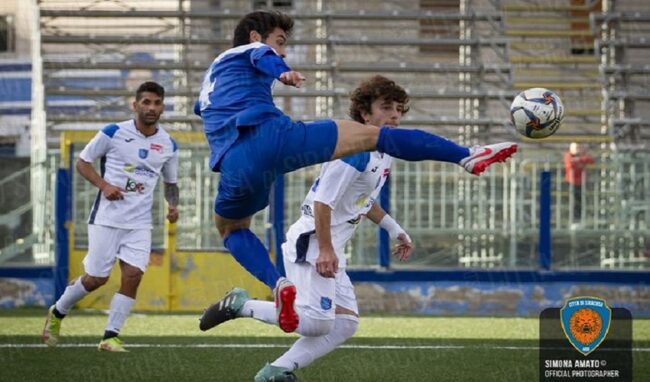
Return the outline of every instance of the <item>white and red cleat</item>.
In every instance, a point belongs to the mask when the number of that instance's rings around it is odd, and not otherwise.
[[[469,150],[471,155],[461,160],[459,164],[464,167],[466,171],[474,175],[478,175],[485,171],[490,165],[496,162],[504,162],[517,151],[517,144],[512,142],[506,142],[483,146],[475,146]]]
[[[293,332],[297,329],[299,322],[299,317],[295,310],[294,305],[297,292],[295,285],[286,278],[282,277],[278,281],[274,291],[274,296],[279,327],[285,332],[289,333]]]

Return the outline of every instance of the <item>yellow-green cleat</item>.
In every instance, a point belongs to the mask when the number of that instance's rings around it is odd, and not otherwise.
[[[48,310],[48,312],[42,335],[42,339],[45,344],[50,347],[55,347],[58,342],[62,319],[55,316],[53,312],[55,308],[55,305],[52,305]]]
[[[254,380],[256,382],[297,382],[298,380],[295,374],[290,370],[286,368],[273,366],[268,363],[255,375]]]
[[[98,346],[98,351],[119,352],[129,352],[124,347],[124,342],[117,337],[110,337],[112,338],[105,339],[100,342]]]

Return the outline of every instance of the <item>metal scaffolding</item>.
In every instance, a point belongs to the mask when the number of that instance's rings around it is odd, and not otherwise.
[[[539,170],[552,169],[555,183],[554,230],[558,238],[557,250],[567,254],[561,266],[630,266],[648,249],[649,184],[644,183],[649,170],[637,152],[623,150],[625,142],[647,148],[647,90],[649,66],[634,57],[648,57],[649,43],[626,24],[648,23],[649,14],[611,10],[611,1],[587,1],[582,7],[533,1],[534,5],[496,0],[459,0],[446,9],[430,8],[437,3],[411,0],[387,4],[381,1],[364,2],[365,10],[344,1],[293,0],[282,3],[297,23],[289,47],[288,64],[309,78],[304,89],[275,88],[275,104],[297,119],[346,118],[349,92],[373,73],[386,74],[408,90],[413,104],[402,125],[430,130],[467,145],[517,139],[522,145],[515,161],[476,180],[449,165],[398,162],[394,169],[391,202],[396,215],[413,232],[424,254],[416,266],[534,267]],[[201,120],[190,112],[205,70],[217,54],[229,47],[236,21],[252,9],[252,2],[197,0],[128,1],[124,0],[41,0],[38,54],[42,57],[43,121],[50,147],[57,145],[59,130],[94,130],[107,123],[131,118],[129,100],[138,82],[151,78],[165,85],[167,96],[163,123],[168,129],[189,132],[202,130]],[[205,167],[205,147],[194,146],[183,158],[184,208],[194,213],[181,218],[179,242],[188,248],[211,248],[218,245],[212,231],[211,202],[218,178]],[[558,134],[536,142],[518,137],[509,124],[509,104],[517,91],[534,86],[550,87],[561,95],[568,113]],[[591,144],[598,157],[585,199],[586,211],[580,227],[571,231],[565,211],[570,202],[560,166],[562,151],[572,141]],[[313,167],[287,175],[285,199],[287,223],[296,217],[299,205],[315,175]],[[375,231],[366,224],[349,248],[356,265],[374,265]],[[74,185],[79,198],[75,213],[78,228],[83,222],[88,188],[82,183]],[[254,223],[256,232],[263,233],[265,222],[263,214]],[[635,245],[619,241],[623,231]],[[649,8],[640,1],[638,11]]]

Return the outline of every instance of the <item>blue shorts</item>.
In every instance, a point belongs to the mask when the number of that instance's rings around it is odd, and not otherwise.
[[[292,121],[288,116],[280,116],[251,127],[240,127],[238,140],[226,151],[220,163],[221,176],[215,203],[215,213],[229,219],[240,219],[251,216],[269,205],[269,194],[274,181],[277,176],[308,166],[329,161],[334,153],[338,136],[336,124],[333,120],[323,120],[305,123]]]

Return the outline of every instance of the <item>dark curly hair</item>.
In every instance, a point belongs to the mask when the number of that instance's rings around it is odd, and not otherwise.
[[[374,101],[378,99],[384,99],[388,101],[393,101],[404,104],[404,108],[402,114],[406,114],[409,110],[409,97],[404,89],[393,81],[380,75],[375,75],[361,83],[351,94],[351,103],[349,113],[350,117],[354,120],[361,123],[365,122],[362,116],[364,112],[371,113],[371,106]]]
[[[294,25],[293,19],[287,15],[277,11],[255,11],[244,16],[239,22],[235,29],[233,39],[233,47],[250,44],[250,32],[255,31],[259,33],[264,41],[275,28],[281,28],[287,35],[290,35]]]

